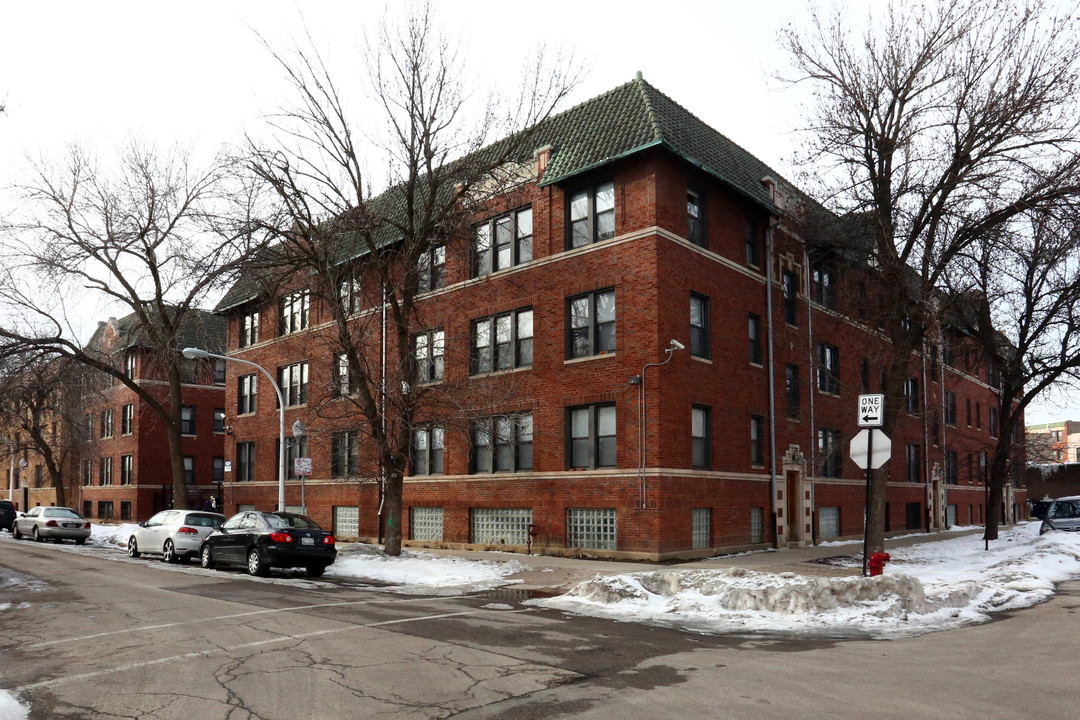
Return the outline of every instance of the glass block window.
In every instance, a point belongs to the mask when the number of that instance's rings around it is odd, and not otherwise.
[[[301,505],[285,505],[285,512],[297,514],[301,515],[305,515],[306,513],[305,507]]]
[[[711,508],[694,508],[692,511],[692,549],[701,549],[708,548],[710,544]]]
[[[946,508],[946,523],[947,527],[955,527],[957,524],[957,504],[949,504]]]
[[[443,541],[443,507],[410,507],[410,539],[424,541]]]
[[[333,524],[335,536],[339,538],[359,536],[359,508],[356,506],[333,506]]]
[[[472,508],[471,513],[470,542],[488,544],[524,545],[528,542],[528,527],[532,522],[532,508]]]
[[[255,511],[255,504],[239,504],[237,507],[237,512],[251,511]]]
[[[834,538],[840,536],[840,509],[837,505],[830,507],[822,507],[818,509],[819,523],[819,538],[824,539]]]
[[[751,536],[750,540],[752,544],[759,544],[764,542],[763,523],[763,513],[761,508],[751,508]]]
[[[567,548],[580,548],[610,550],[617,550],[617,520],[615,508],[591,509],[568,508],[567,513]]]

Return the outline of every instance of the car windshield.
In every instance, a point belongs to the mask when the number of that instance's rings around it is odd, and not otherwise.
[[[184,525],[195,527],[208,527],[217,528],[221,526],[223,518],[211,515],[189,514],[184,521]]]
[[[1049,517],[1054,518],[1080,518],[1080,500],[1070,500],[1068,501],[1055,501],[1050,511]]]
[[[80,516],[72,510],[67,508],[47,508],[42,514],[47,517],[80,519]]]
[[[322,529],[315,522],[304,516],[296,515],[276,515],[268,514],[264,516],[269,526],[273,529],[287,528],[306,529]]]

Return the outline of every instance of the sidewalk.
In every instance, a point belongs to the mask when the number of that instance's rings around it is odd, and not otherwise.
[[[433,554],[451,555],[492,562],[516,562],[529,568],[509,577],[520,582],[512,587],[520,590],[562,594],[578,583],[600,574],[621,574],[666,569],[719,569],[737,567],[780,574],[786,572],[815,576],[857,576],[862,573],[857,564],[863,549],[861,541],[717,556],[707,559],[672,563],[656,563],[629,561],[597,560],[489,551],[422,549]],[[982,532],[982,527],[967,530],[913,535],[885,540],[886,550],[963,536]],[[820,561],[836,557],[856,557],[856,567],[835,565]]]

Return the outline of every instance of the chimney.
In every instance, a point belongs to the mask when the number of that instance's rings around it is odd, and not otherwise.
[[[538,179],[543,177],[543,175],[550,162],[551,156],[554,149],[552,145],[548,144],[538,148],[533,152],[537,162],[537,171]]]

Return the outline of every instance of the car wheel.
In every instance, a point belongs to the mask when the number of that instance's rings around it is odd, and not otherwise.
[[[44,538],[40,534],[39,529],[36,525],[32,531],[32,539],[36,542],[43,542]]]
[[[162,555],[163,561],[167,563],[175,563],[177,560],[174,544],[171,540],[166,540],[163,546]]]
[[[137,546],[137,542],[134,536],[130,536],[127,545],[127,553],[129,557],[135,558],[139,558],[141,554],[138,550]]]
[[[76,538],[74,542],[78,545],[84,545],[86,542],[86,538]]]
[[[200,563],[202,568],[207,569],[213,569],[215,565],[212,555],[211,547],[204,545],[201,550],[200,555]]]
[[[12,533],[13,539],[17,540],[21,539],[22,535],[17,526],[13,525],[12,529]]]
[[[320,565],[311,565],[306,567],[306,571],[308,576],[313,577],[321,577],[324,573],[326,569],[326,566]]]
[[[268,574],[269,568],[264,562],[258,548],[253,548],[248,552],[247,559],[247,568],[250,575],[263,577]]]

